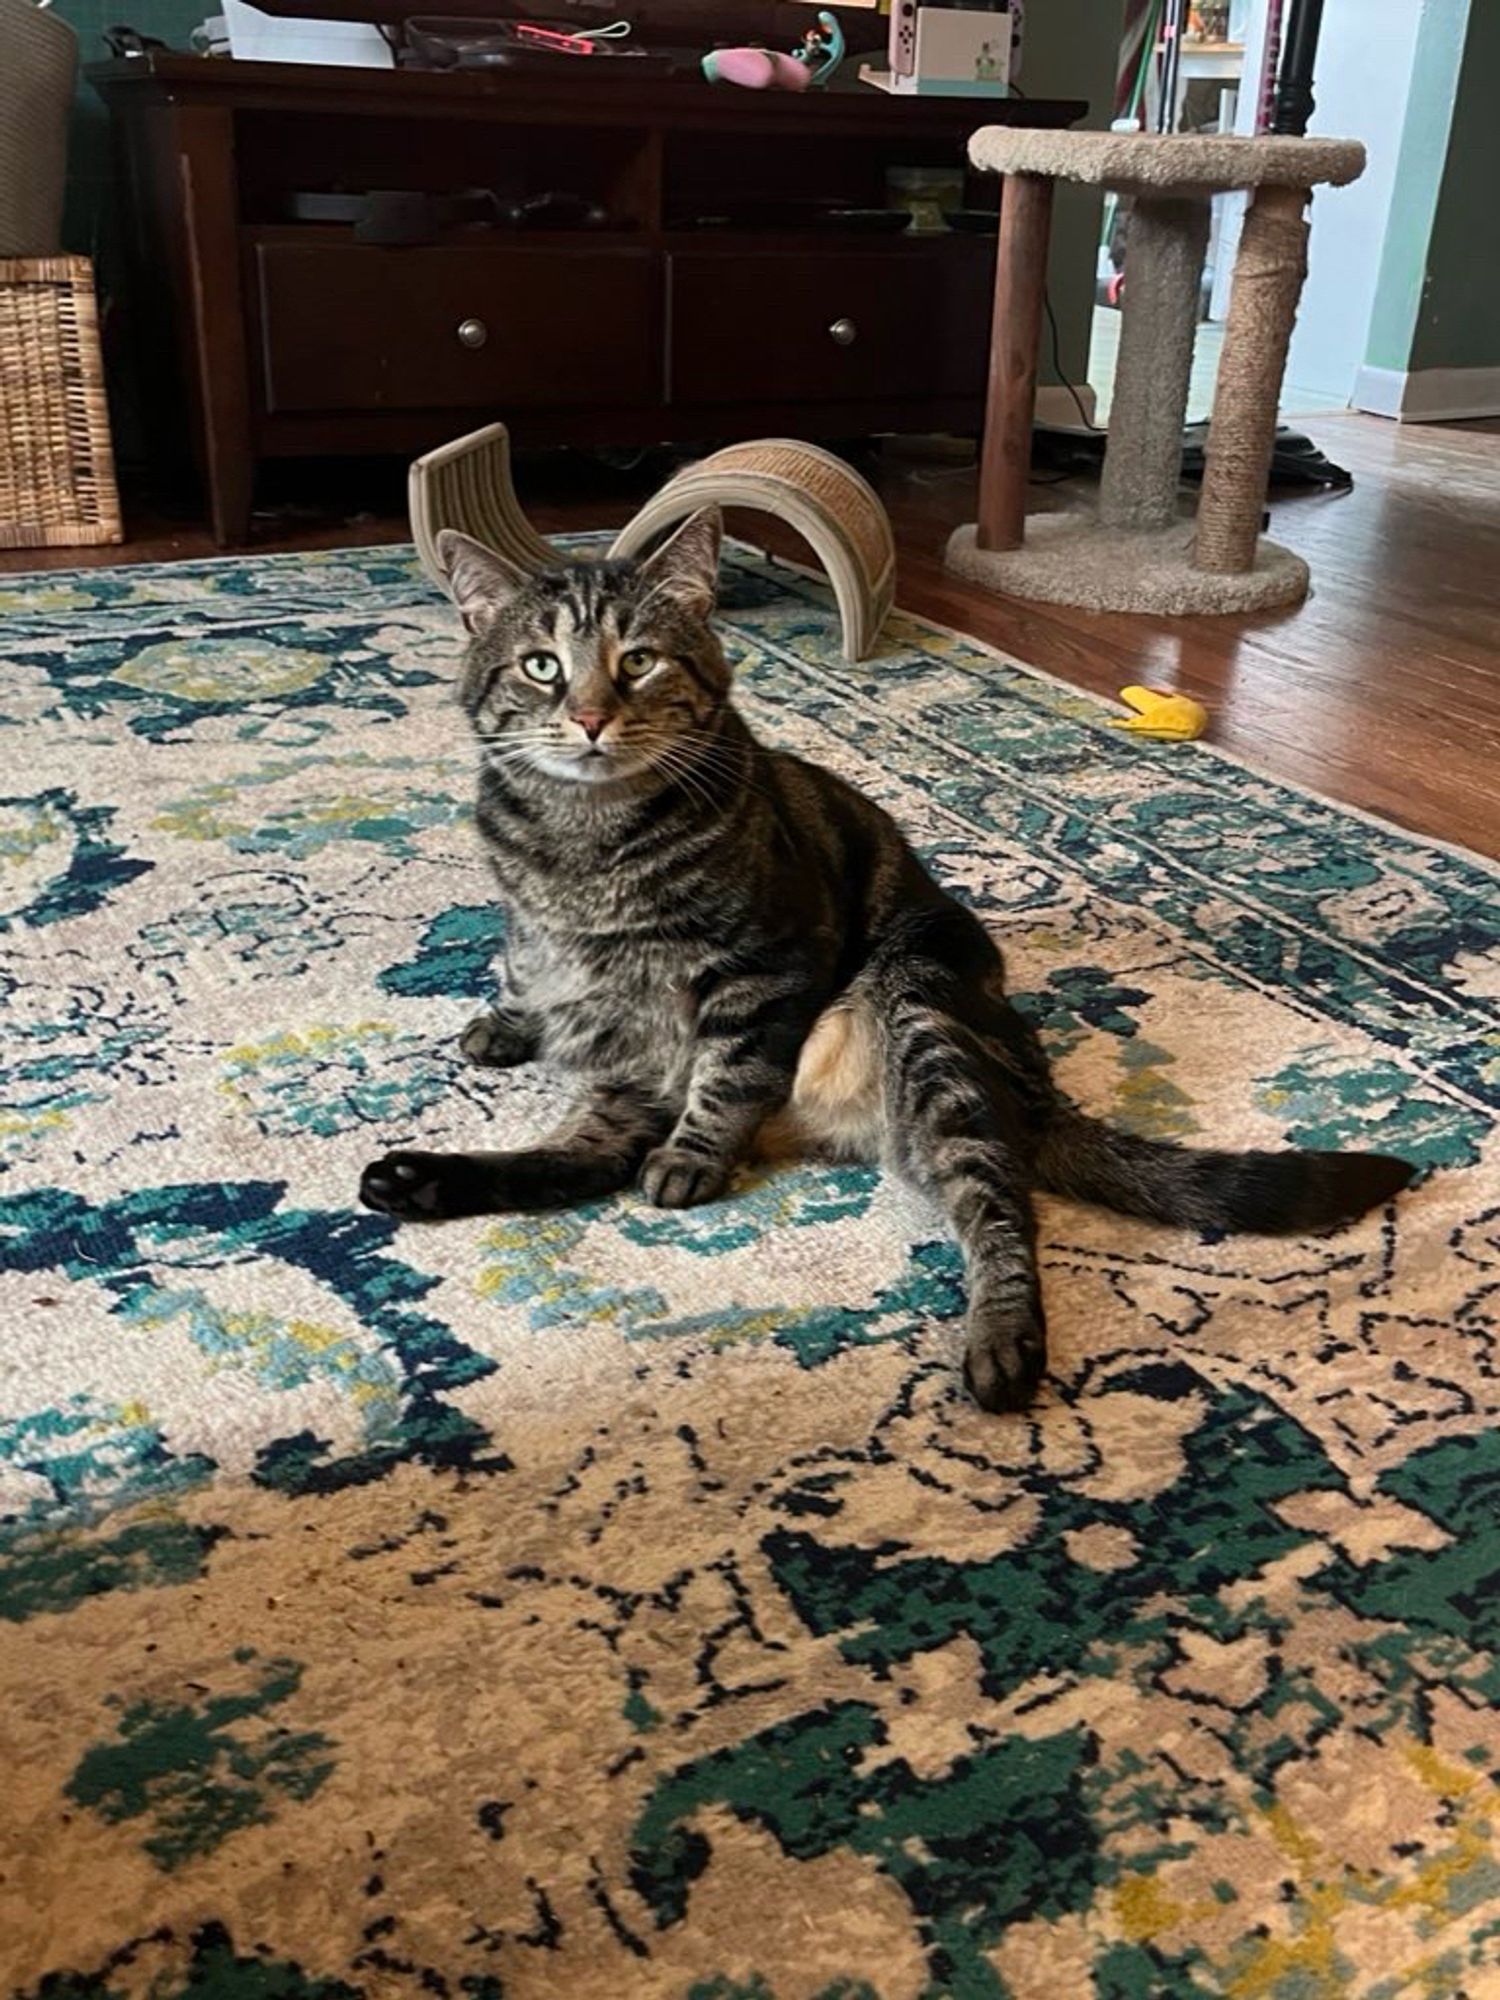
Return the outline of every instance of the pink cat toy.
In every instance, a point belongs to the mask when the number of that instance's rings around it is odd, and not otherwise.
[[[792,54],[745,47],[712,51],[703,58],[702,69],[707,81],[732,83],[750,89],[780,89],[800,92],[827,81],[844,57],[845,47],[842,31],[833,14],[821,10]]]

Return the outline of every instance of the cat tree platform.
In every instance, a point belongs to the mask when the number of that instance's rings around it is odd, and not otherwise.
[[[968,148],[975,167],[1004,174],[989,385],[977,522],[956,531],[946,550],[949,569],[1002,594],[1103,610],[1224,613],[1299,602],[1309,585],[1305,562],[1260,535],[1283,371],[1306,267],[1306,205],[1314,185],[1347,185],[1364,170],[1365,150],[1359,142],[1301,137],[1168,136],[991,129],[977,131]],[[1108,188],[1132,202],[1120,343],[1098,507],[1026,517],[1026,504],[1053,187],[1058,179]],[[1206,449],[1206,467],[1195,518],[1184,513],[1180,490],[1182,440],[1212,196],[1235,190],[1252,191],[1240,239]]]

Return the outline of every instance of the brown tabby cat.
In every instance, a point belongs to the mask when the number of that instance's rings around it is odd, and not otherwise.
[[[1034,1188],[1203,1231],[1313,1232],[1343,1224],[1406,1186],[1414,1170],[1400,1159],[1363,1153],[1196,1151],[1116,1132],[1061,1097],[1034,1032],[1004,998],[1001,955],[978,921],[932,880],[887,815],[832,774],[759,743],[731,703],[730,673],[713,629],[720,523],[712,511],[695,515],[647,562],[576,563],[528,577],[462,534],[439,538],[454,598],[471,633],[460,694],[481,748],[477,820],[509,920],[506,1000],[466,1029],[461,1048],[473,1061],[503,1067],[539,1058],[577,1083],[578,1109],[544,1144],[520,1152],[391,1153],[367,1167],[359,1190],[366,1205],[410,1220],[555,1207],[607,1195],[637,1181],[649,1202],[676,1208],[722,1195],[738,1162],[768,1141],[851,1158],[883,1157],[941,1202],[961,1242],[970,1281],[965,1378],[989,1410],[1024,1406],[1044,1367],[1046,1348],[1030,1196]]]

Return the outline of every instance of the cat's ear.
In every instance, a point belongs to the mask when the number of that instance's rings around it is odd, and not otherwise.
[[[438,560],[445,574],[449,593],[468,630],[475,635],[484,632],[527,581],[526,573],[466,534],[448,528],[439,532],[435,544]]]
[[[716,602],[722,523],[719,507],[708,506],[691,515],[642,567],[643,580],[655,591],[679,602],[703,619],[711,615]]]

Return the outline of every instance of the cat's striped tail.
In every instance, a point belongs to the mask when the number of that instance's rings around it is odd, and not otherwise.
[[[1308,1233],[1340,1227],[1391,1198],[1413,1180],[1416,1168],[1400,1158],[1371,1152],[1200,1150],[1123,1133],[1060,1102],[1047,1125],[1033,1163],[1034,1184],[1044,1191],[1175,1226],[1221,1232]]]

